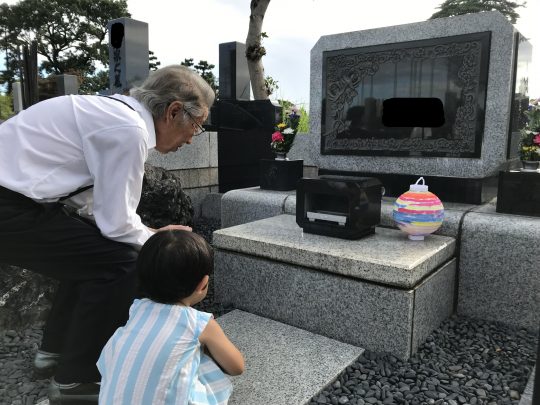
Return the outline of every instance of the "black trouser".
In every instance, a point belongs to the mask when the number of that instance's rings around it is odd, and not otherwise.
[[[128,310],[134,298],[137,251],[128,245],[110,240],[102,236],[97,227],[67,213],[59,203],[39,204],[28,198],[0,186],[0,262],[17,266],[60,280],[60,285],[45,328],[41,349],[48,352],[61,353],[59,368],[54,378],[61,383],[78,382],[96,382],[101,380],[96,364],[103,346],[118,327],[124,325],[128,316]]]

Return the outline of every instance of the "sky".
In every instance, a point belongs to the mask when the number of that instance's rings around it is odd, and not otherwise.
[[[346,32],[424,21],[430,17],[444,0],[271,0],[263,22],[263,30],[269,37],[263,41],[267,54],[263,59],[266,74],[278,82],[279,88],[271,98],[283,98],[309,108],[310,51],[321,36]],[[215,65],[214,74],[218,77],[219,43],[236,41],[245,43],[249,26],[250,0],[127,0],[128,8],[132,18],[149,23],[149,46],[163,66],[180,62],[187,58],[193,58],[195,62],[203,60]],[[540,97],[540,31],[538,27],[538,17],[540,13],[540,0],[528,0],[526,8],[519,8],[518,12],[521,16],[516,25],[519,31],[529,39],[533,46],[533,62],[529,82],[530,96]],[[6,0],[10,5],[18,1]]]
[[[272,0],[266,12],[262,29],[269,37],[263,41],[267,53],[263,60],[266,74],[278,81],[279,88],[272,97],[286,99],[309,108],[310,51],[321,36],[326,35],[402,24],[427,20],[444,0]],[[245,43],[249,26],[250,0],[128,0],[128,8],[134,19],[149,23],[149,46],[163,65],[182,62],[185,58],[192,58],[196,61],[204,60],[216,65],[215,73],[218,77],[219,43],[236,41]],[[530,96],[540,97],[540,32],[539,28],[540,0],[527,0],[527,8],[518,8],[521,17],[516,24],[519,31],[529,39],[533,46],[533,65],[530,77]]]

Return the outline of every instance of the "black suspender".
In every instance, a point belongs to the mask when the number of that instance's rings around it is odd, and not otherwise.
[[[94,187],[92,186],[94,185],[90,185],[78,189],[72,192],[66,196],[59,199],[59,201],[63,201],[68,199],[87,190]],[[99,96],[103,97],[119,102],[123,104],[132,110],[135,111],[135,109],[127,103],[119,99],[109,96],[105,95],[101,95]]]
[[[92,186],[94,185],[90,185],[78,189],[72,192],[66,196],[60,198],[59,201],[63,201],[68,199],[87,190],[94,187]]]
[[[121,103],[125,105],[132,110],[135,111],[135,109],[127,103],[121,100],[110,96],[105,95],[101,95],[99,96],[107,98],[113,100],[114,100]]]

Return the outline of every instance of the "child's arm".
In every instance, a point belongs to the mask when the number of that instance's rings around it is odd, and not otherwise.
[[[243,373],[244,369],[244,359],[241,353],[227,337],[217,322],[213,319],[211,319],[199,337],[199,341],[207,347],[212,357],[227,374],[235,376]]]

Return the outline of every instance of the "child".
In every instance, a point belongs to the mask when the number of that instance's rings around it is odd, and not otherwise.
[[[209,276],[213,269],[213,250],[203,238],[189,231],[175,230],[158,232],[147,241],[140,251],[137,266],[141,289],[149,299],[135,300],[130,309],[127,324],[116,331],[104,348],[97,364],[102,377],[99,404],[110,405],[227,404],[232,388],[230,381],[217,365],[229,375],[240,375],[244,369],[244,360],[242,355],[226,336],[211,314],[196,310],[191,307],[205,298],[208,288]],[[203,344],[213,359],[203,353]]]

